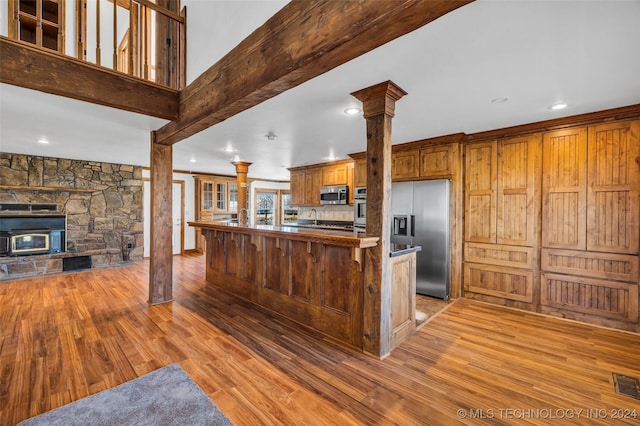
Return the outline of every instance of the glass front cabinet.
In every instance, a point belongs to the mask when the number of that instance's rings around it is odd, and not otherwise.
[[[205,221],[228,217],[232,214],[236,214],[238,209],[238,198],[237,183],[236,179],[231,178],[208,176],[195,176],[196,186],[196,221]],[[200,251],[204,251],[204,242],[199,231],[196,231],[196,249]]]

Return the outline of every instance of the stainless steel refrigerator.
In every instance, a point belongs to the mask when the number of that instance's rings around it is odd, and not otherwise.
[[[429,181],[401,182],[392,184],[391,201],[392,228],[391,233],[391,243],[419,245],[423,250],[417,253],[416,267],[417,273],[417,293],[448,300],[450,296],[450,201],[450,180],[433,180]]]

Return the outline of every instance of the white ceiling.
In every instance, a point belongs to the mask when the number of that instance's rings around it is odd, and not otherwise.
[[[249,177],[288,180],[288,167],[324,162],[366,149],[365,122],[362,116],[346,116],[343,109],[359,103],[348,93],[391,79],[409,94],[397,102],[393,128],[394,144],[459,132],[476,132],[640,103],[640,0],[564,1],[512,1],[480,0],[455,11],[426,26],[174,145],[174,169],[233,174],[232,159],[251,162]],[[149,166],[149,132],[165,124],[162,120],[6,85],[0,85],[0,151],[8,152],[142,165]],[[190,82],[286,3],[282,1],[221,1],[182,0],[188,10],[189,78]],[[564,101],[569,107],[561,111],[550,111],[547,106]],[[505,103],[491,103],[492,98],[508,97]],[[35,141],[44,136],[51,142],[43,146]],[[270,142],[264,135],[273,131],[278,137]],[[236,150],[231,153],[223,152],[228,144]]]

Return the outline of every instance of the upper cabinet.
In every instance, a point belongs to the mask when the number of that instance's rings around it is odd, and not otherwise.
[[[354,158],[354,168],[353,172],[354,178],[354,187],[367,187],[367,177],[366,162],[366,158]]]
[[[451,143],[446,145],[442,145],[426,147],[419,150],[419,176],[422,178],[446,178],[451,176],[453,167],[452,147]]]
[[[197,190],[196,197],[198,220],[210,220],[214,214],[220,214],[233,213],[237,212],[237,180],[220,177],[198,176],[196,179]]]
[[[350,199],[352,201],[353,185],[353,165],[351,161],[347,160],[310,166],[290,168],[291,205],[298,206],[320,206],[320,190],[322,186],[339,185],[349,185]]]
[[[544,141],[543,220],[542,247],[634,254],[638,254],[640,235],[640,208],[638,204],[640,195],[640,122],[636,120],[609,123],[585,128],[568,129],[545,134]]]
[[[407,181],[429,179],[448,179],[453,176],[455,167],[454,162],[455,154],[460,138],[457,134],[455,138],[451,137],[444,144],[440,141],[445,138],[439,138],[439,144],[432,145],[429,141],[412,142],[410,147],[395,148],[399,145],[393,147],[391,172],[393,181]],[[354,159],[354,187],[365,187],[367,182],[366,153],[362,152],[349,155]]]
[[[65,14],[64,10],[65,0],[9,0],[9,37],[14,39],[33,44],[37,46],[59,52],[64,54],[64,22]]]
[[[537,234],[539,185],[536,180],[540,174],[541,154],[541,138],[539,134],[467,145],[466,152],[466,167],[465,240],[472,242],[505,244],[510,245],[531,246],[535,244]]]
[[[290,184],[291,200],[290,204],[294,206],[316,206],[320,205],[320,190],[322,178],[322,170],[316,167],[307,169],[303,168],[290,171]]]
[[[392,165],[391,170],[392,180],[414,180],[419,177],[419,152],[416,148],[412,150],[392,152]]]
[[[588,141],[587,164],[588,169],[587,190],[587,248],[591,250],[638,254],[640,241],[640,120],[591,126],[588,131]]]
[[[586,249],[586,204],[587,166],[586,162],[587,154],[587,128],[575,128],[546,133],[543,142],[544,155],[543,166],[543,222],[542,247],[582,250]]]
[[[326,166],[322,168],[323,172],[322,182],[322,186],[335,185],[348,185],[349,168],[353,165],[344,163],[343,164]]]

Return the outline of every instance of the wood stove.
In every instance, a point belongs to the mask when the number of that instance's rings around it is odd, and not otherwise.
[[[2,215],[0,218],[0,256],[17,256],[55,253],[66,251],[66,216],[62,215]]]

